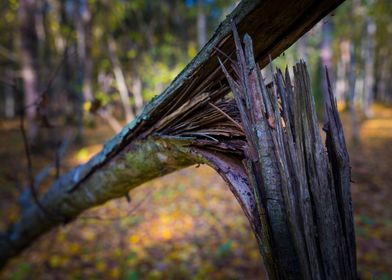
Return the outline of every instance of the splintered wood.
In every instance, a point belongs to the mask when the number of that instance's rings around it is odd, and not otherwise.
[[[343,132],[330,84],[329,91],[325,96],[326,122],[324,128],[327,135],[326,147],[322,142],[308,72],[304,62],[297,63],[294,68],[293,85],[287,68],[284,75],[279,69],[274,74],[273,84],[266,86],[260,70],[254,59],[251,37],[244,35],[244,49],[234,26],[233,28],[237,60],[228,67],[221,61],[221,67],[226,76],[236,102],[247,144],[243,147],[243,164],[254,202],[248,200],[240,202],[246,212],[253,206],[244,207],[244,203],[257,206],[248,214],[260,246],[270,279],[356,279],[355,238],[351,205],[349,161],[344,139]],[[235,180],[231,180],[233,191],[238,191]],[[241,195],[236,194],[237,199],[241,199]]]
[[[252,55],[241,54],[238,36],[236,40],[238,59],[233,68],[235,77],[230,86],[235,94],[235,101],[224,97],[230,89],[216,57],[227,54],[223,63],[232,62],[230,56],[235,54],[235,45],[232,39],[231,24],[236,23],[241,33],[249,33],[255,41],[254,54],[263,67],[267,64],[269,55],[275,58],[344,0],[317,1],[313,0],[281,0],[277,1],[245,0],[240,2],[230,15],[223,21],[209,41],[198,54],[161,94],[149,102],[140,114],[114,137],[104,145],[103,149],[86,163],[75,168],[55,181],[46,194],[40,197],[40,203],[51,213],[57,213],[62,219],[51,219],[35,204],[22,212],[18,221],[6,231],[0,233],[0,268],[51,229],[65,223],[72,221],[85,210],[125,195],[132,189],[149,180],[196,163],[207,163],[214,167],[224,178],[237,198],[254,228],[259,240],[263,240],[264,256],[271,256],[271,266],[295,262],[280,256],[291,253],[291,240],[286,239],[288,222],[295,232],[302,228],[301,222],[311,217],[317,225],[317,232],[309,226],[303,228],[311,234],[319,234],[305,239],[302,231],[298,233],[307,242],[322,240],[320,249],[315,250],[315,256],[322,256],[322,266],[307,268],[314,273],[320,271],[329,276],[342,275],[342,268],[354,269],[355,261],[350,260],[350,268],[344,262],[343,267],[336,268],[333,260],[331,264],[324,248],[330,244],[323,227],[317,224],[322,219],[323,209],[330,208],[320,206],[320,211],[313,209],[313,193],[324,185],[309,186],[308,180],[325,180],[330,183],[326,189],[324,206],[335,196],[343,199],[331,204],[332,210],[326,211],[327,221],[337,218],[337,227],[332,234],[339,234],[343,227],[347,245],[353,235],[351,208],[347,207],[350,200],[348,172],[348,157],[344,156],[345,148],[334,104],[330,102],[329,151],[328,155],[332,163],[333,178],[322,169],[330,166],[324,153],[311,157],[315,143],[302,138],[311,130],[313,123],[296,125],[307,113],[298,111],[306,109],[300,99],[291,94],[288,79],[277,76],[274,89],[258,89],[262,84]],[[287,93],[288,103],[274,93],[280,82]],[[313,257],[311,249],[295,249],[303,253],[299,259],[304,262]],[[294,212],[284,217],[284,211],[293,211],[290,204],[302,206]],[[346,247],[339,243],[330,250],[345,251]],[[284,118],[280,116],[279,106],[283,106]],[[271,252],[267,244],[272,244],[275,252]],[[296,106],[290,99],[299,100]],[[303,73],[301,64],[296,68]],[[247,84],[257,87],[248,89]],[[276,212],[276,218],[269,217]],[[166,157],[156,157],[162,153]],[[248,69],[252,64],[256,68]],[[306,198],[306,187],[309,194]],[[314,245],[306,243],[307,247]]]

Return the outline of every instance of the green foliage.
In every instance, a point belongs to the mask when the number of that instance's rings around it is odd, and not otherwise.
[[[127,280],[136,280],[140,279],[139,275],[137,271],[132,269],[132,270],[127,271],[125,278]]]
[[[27,279],[30,271],[30,264],[25,262],[23,262],[19,264],[11,276],[10,280],[18,280]]]
[[[196,26],[198,10],[196,2],[180,0],[153,1],[135,0],[131,1],[87,0],[65,1],[46,0],[36,1],[37,9],[31,12],[36,14],[36,29],[39,34],[39,55],[37,69],[41,84],[39,88],[45,88],[47,82],[54,73],[54,69],[60,65],[60,70],[56,72],[55,80],[50,89],[55,94],[65,94],[69,96],[69,104],[60,104],[65,111],[75,111],[75,107],[85,93],[85,79],[90,79],[94,99],[100,100],[102,106],[119,103],[120,99],[113,96],[113,92],[118,96],[118,87],[115,82],[109,87],[102,87],[99,76],[114,79],[113,67],[108,50],[109,39],[116,43],[114,54],[118,59],[126,80],[127,87],[130,92],[130,104],[136,106],[132,90],[136,79],[142,81],[142,94],[145,102],[162,91],[179,72],[196,54],[196,43],[197,33]],[[20,1],[8,0],[0,2],[0,15],[3,20],[0,23],[0,64],[18,68],[20,63],[18,55],[19,20],[17,10]],[[222,18],[223,14],[228,12],[235,1],[212,0],[202,2],[207,16],[207,34],[211,34]],[[12,65],[13,61],[8,54],[4,55],[3,48],[13,53],[17,58],[16,65]],[[86,73],[86,63],[91,63],[91,73]],[[9,70],[1,66],[0,75]],[[84,40],[86,46],[85,50],[80,49]],[[5,85],[0,84],[0,93]],[[85,51],[85,57],[81,56]]]
[[[227,255],[232,249],[232,242],[233,241],[229,240],[227,241],[218,247],[215,254],[219,257],[222,257]]]

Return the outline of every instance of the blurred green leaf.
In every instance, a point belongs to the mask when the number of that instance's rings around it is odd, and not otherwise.
[[[27,262],[23,262],[19,264],[12,275],[11,276],[11,280],[16,280],[27,279],[30,271],[30,264],[26,263]]]
[[[137,271],[135,270],[130,270],[128,271],[127,272],[125,278],[127,280],[137,280],[139,279],[139,275]]]
[[[224,243],[225,244],[220,245],[216,251],[216,255],[219,257],[222,257],[226,255],[231,251],[232,247],[232,242],[233,241],[229,240]]]

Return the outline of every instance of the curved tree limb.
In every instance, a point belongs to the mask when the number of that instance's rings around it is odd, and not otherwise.
[[[152,137],[144,140],[135,141],[104,166],[92,176],[85,180],[82,187],[70,193],[70,187],[80,178],[83,166],[78,167],[56,181],[40,201],[45,213],[35,204],[31,204],[29,208],[24,211],[19,221],[6,233],[0,236],[0,264],[4,265],[7,260],[16,255],[37,238],[55,226],[70,222],[83,211],[92,207],[102,204],[111,199],[124,196],[133,188],[147,181],[193,164],[198,161],[185,153],[182,143],[177,143],[173,141],[154,139]]]

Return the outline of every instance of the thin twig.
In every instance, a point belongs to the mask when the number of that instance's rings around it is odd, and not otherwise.
[[[30,148],[24,122],[24,112],[23,108],[20,114],[20,129],[22,136],[24,147],[25,154],[27,161],[27,171],[29,183],[29,187],[34,201],[37,205],[45,214],[49,214],[48,212],[41,203],[38,198],[38,195],[35,189],[35,185],[33,172],[32,167],[32,161]]]
[[[56,140],[55,158],[55,179],[57,180],[60,176],[61,160],[59,148],[60,148],[60,142],[57,138]]]
[[[106,217],[96,216],[80,217],[79,219],[85,220],[87,221],[91,221],[95,220],[100,221],[115,221],[124,219],[129,218],[129,216],[135,212],[140,208],[142,204],[150,198],[152,194],[152,190],[150,190],[136,205],[127,212],[127,214],[115,217]]]
[[[223,52],[223,51],[216,47],[213,48],[217,51],[230,61],[230,62],[235,63],[237,63],[231,58],[231,54],[230,56]]]
[[[25,127],[24,108],[22,107],[20,114],[20,122],[19,124],[23,142],[24,146],[24,150],[27,162],[27,171],[30,191],[32,196],[35,203],[41,211],[49,217],[53,217],[54,215],[49,212],[42,204],[39,200],[39,198],[35,188],[35,184],[33,172],[33,167],[31,154],[30,147]],[[19,95],[21,99],[22,98],[22,94],[17,87],[16,81],[15,84],[15,91],[20,94]]]

